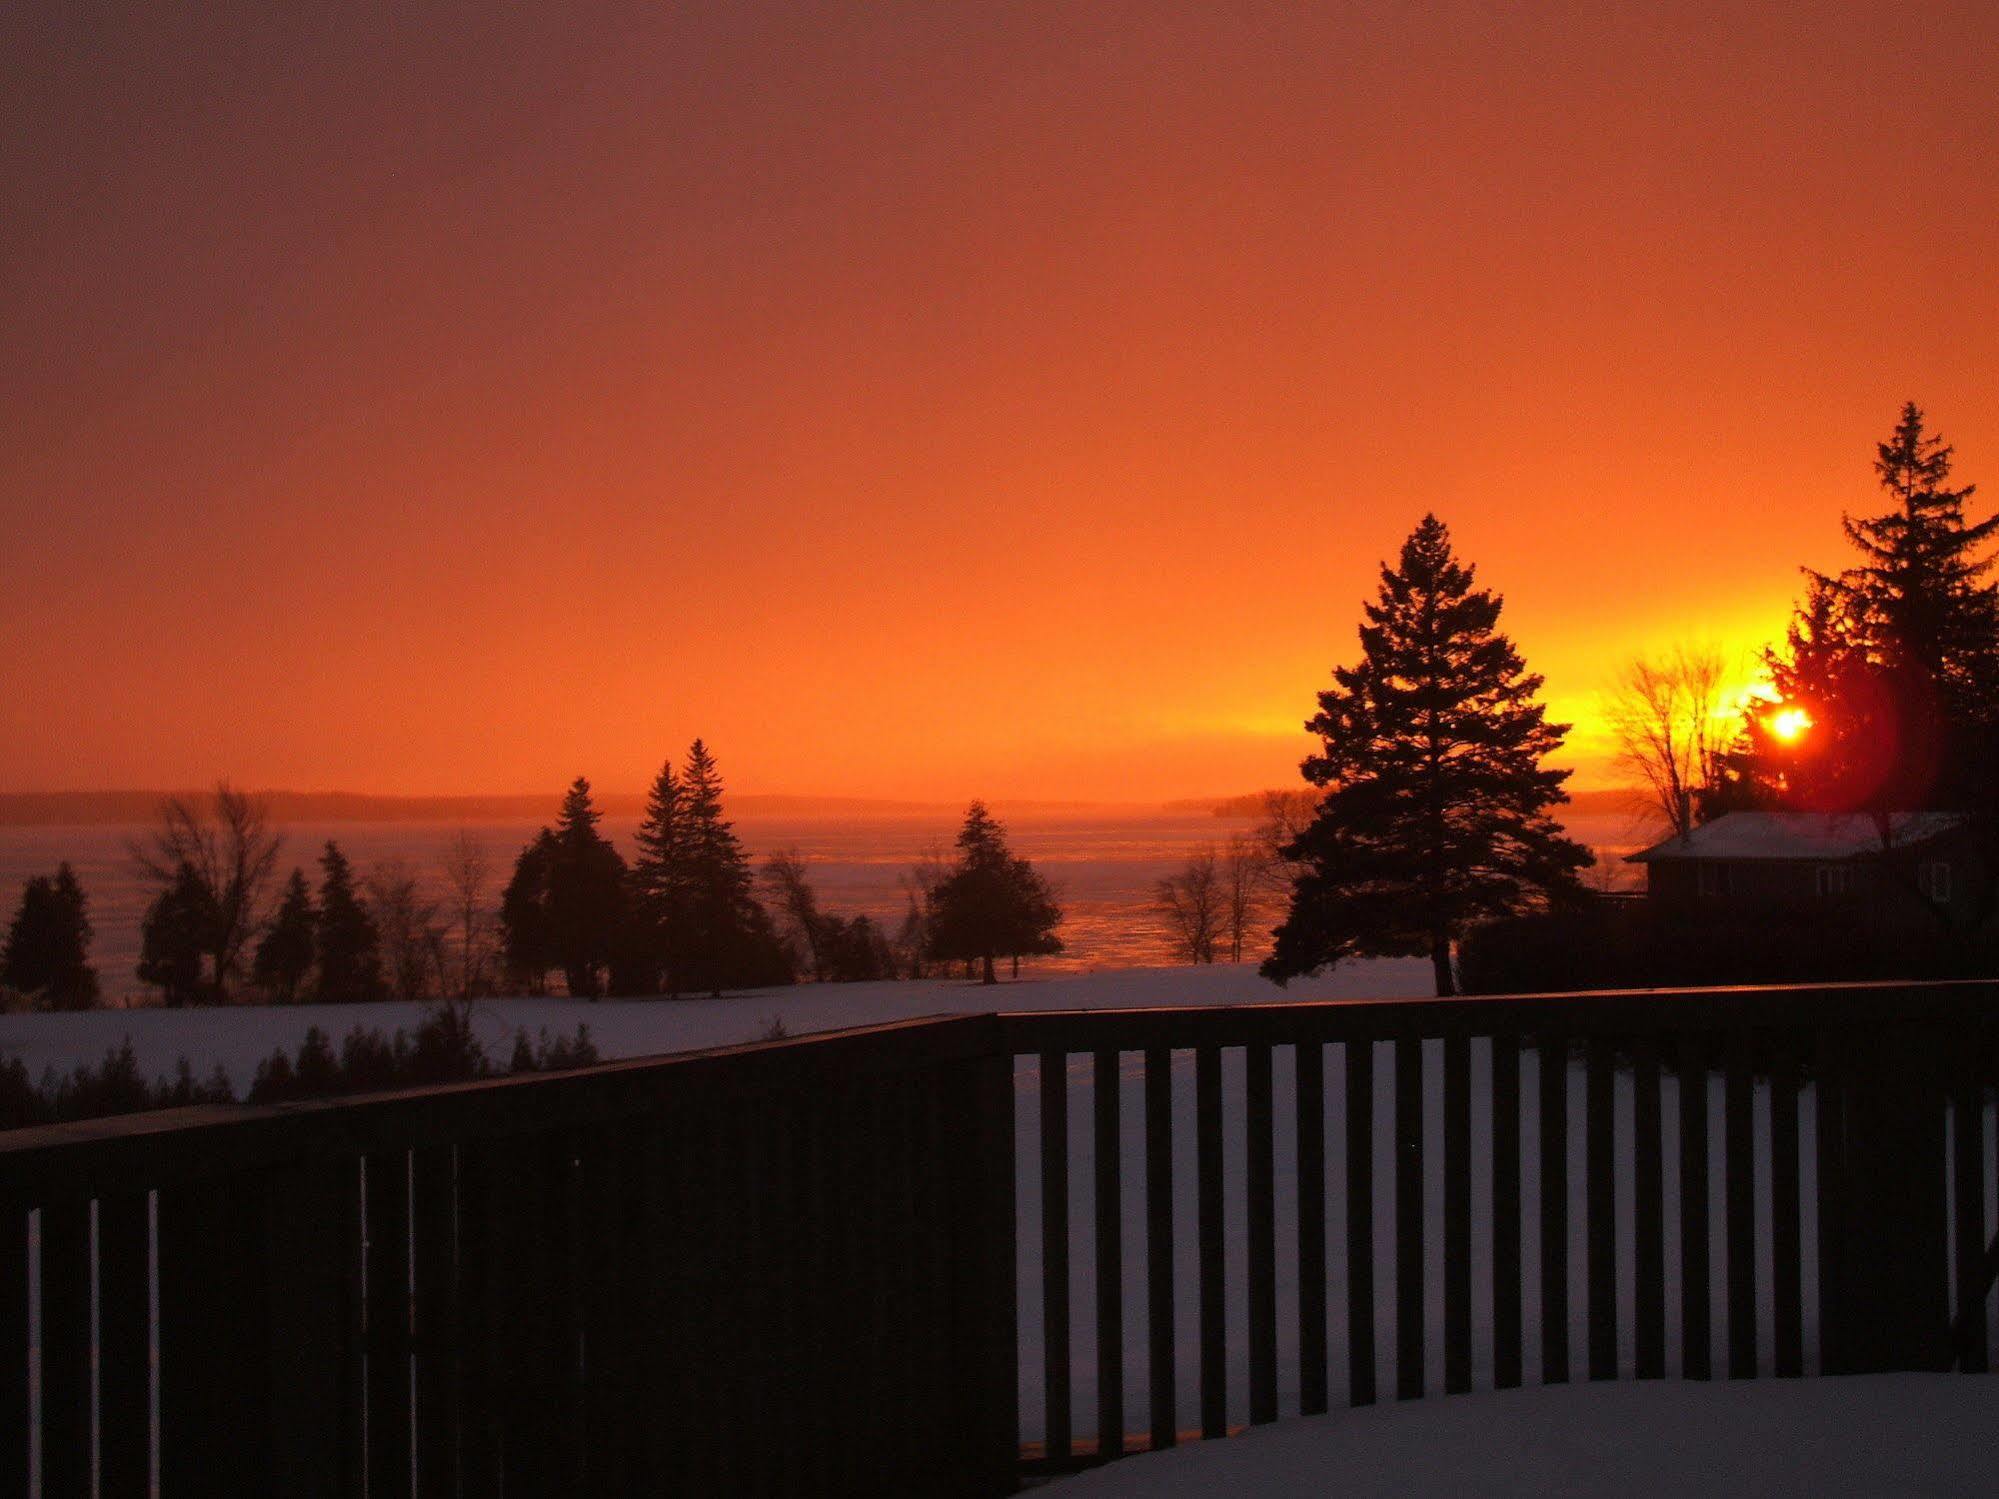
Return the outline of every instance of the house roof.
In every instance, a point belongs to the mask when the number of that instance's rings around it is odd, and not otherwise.
[[[1880,850],[1880,827],[1872,815],[1768,812],[1731,812],[1695,828],[1686,838],[1676,836],[1627,857],[1627,862],[1658,862],[1689,859],[1731,861],[1844,860]],[[1898,847],[1930,840],[1962,824],[1961,814],[1942,812],[1905,812],[1890,815],[1890,841]]]

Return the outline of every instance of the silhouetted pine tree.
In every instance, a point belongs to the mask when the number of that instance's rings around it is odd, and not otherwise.
[[[1806,810],[1885,812],[1936,807],[1960,810],[1992,806],[1998,762],[1993,743],[1999,728],[1999,586],[1985,580],[1999,559],[1983,552],[1999,530],[1999,515],[1972,522],[1964,512],[1976,486],[1950,487],[1953,449],[1925,431],[1923,413],[1908,402],[1890,439],[1877,445],[1875,471],[1893,506],[1875,517],[1842,517],[1845,534],[1861,555],[1860,564],[1833,577],[1812,572],[1784,646],[1764,654],[1774,687],[1786,703],[1803,707],[1814,721],[1810,732],[1794,742],[1775,741],[1764,729],[1760,704],[1746,711],[1742,739],[1729,758],[1729,805],[1773,805]]]
[[[957,860],[926,893],[924,926],[929,955],[933,960],[979,962],[983,984],[996,983],[995,958],[1059,952],[1063,946],[1054,931],[1063,916],[1050,888],[1028,861],[1010,853],[1003,828],[981,801],[973,801],[956,840]]]
[[[1510,640],[1495,629],[1503,600],[1474,586],[1474,569],[1455,560],[1446,527],[1428,515],[1404,544],[1397,568],[1382,567],[1378,601],[1365,606],[1360,663],[1334,670],[1336,686],[1319,694],[1320,712],[1305,726],[1322,740],[1322,751],[1300,767],[1309,783],[1327,789],[1314,820],[1284,853],[1304,865],[1264,974],[1281,982],[1357,955],[1431,955],[1439,994],[1454,993],[1452,944],[1474,923],[1523,911],[1548,896],[1573,892],[1591,853],[1562,835],[1548,810],[1567,799],[1560,786],[1570,772],[1542,768],[1542,760],[1561,745],[1567,726],[1549,724],[1535,698],[1543,679],[1528,672]]]
[[[1806,599],[1796,609],[1783,645],[1762,653],[1772,690],[1787,705],[1804,708],[1813,722],[1810,732],[1798,739],[1785,741],[1769,730],[1770,705],[1755,702],[1746,709],[1735,743],[1721,755],[1721,781],[1701,808],[1704,819],[1737,810],[1851,810],[1868,805],[1891,779],[1899,745],[1894,706],[1884,675],[1870,662],[1849,602],[1827,579],[1808,575]]]
[[[718,995],[723,988],[790,982],[789,960],[766,912],[753,895],[752,874],[745,854],[722,808],[722,782],[716,762],[700,738],[691,744],[680,786],[678,849],[675,858],[677,893],[675,955],[678,965],[671,984]]]
[[[589,782],[579,775],[565,796],[549,850],[545,908],[550,956],[563,971],[570,994],[595,999],[604,992],[606,972],[618,958],[625,920],[626,871],[623,859],[597,829],[599,817],[591,801]]]
[[[653,984],[678,997],[682,987],[685,960],[677,945],[683,936],[682,910],[685,904],[685,872],[682,865],[682,787],[670,761],[664,762],[649,791],[645,811],[636,834],[637,856],[632,865],[630,881],[630,917],[634,944],[645,953]]]
[[[87,956],[93,934],[84,894],[69,864],[63,862],[54,877],[40,876],[27,881],[19,907],[0,951],[0,986],[36,996],[47,1007],[59,1009],[89,1008],[98,997],[98,977]]]
[[[183,863],[149,906],[141,926],[141,952],[136,972],[141,981],[161,988],[164,1005],[175,1009],[200,1002],[214,987],[204,972],[204,956],[213,946],[218,913],[208,884],[190,865]]]
[[[315,949],[317,972],[314,997],[323,1002],[363,1002],[381,999],[386,991],[380,965],[379,936],[373,919],[358,895],[350,864],[335,842],[327,841],[320,862],[322,871]]]
[[[512,875],[502,895],[500,913],[504,962],[509,974],[533,996],[545,993],[547,971],[556,964],[547,912],[548,874],[556,858],[554,832],[544,827],[519,855]]]
[[[301,997],[315,957],[317,915],[303,870],[294,869],[287,883],[278,908],[259,943],[254,957],[252,975],[255,982],[280,1003],[293,1003]]]

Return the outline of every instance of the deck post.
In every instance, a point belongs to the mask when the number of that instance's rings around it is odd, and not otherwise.
[[[948,1342],[953,1351],[952,1434],[957,1462],[941,1489],[973,1499],[1014,1493],[1018,1485],[1019,1440],[1017,1354],[1014,1059],[1001,1044],[994,1024],[993,1054],[951,1064],[953,1078],[944,1095],[946,1126],[941,1146],[949,1155],[952,1324]]]
[[[1935,1024],[1894,1023],[1841,1030],[1825,1051],[1831,1075],[1819,1078],[1819,1108],[1832,1111],[1819,1136],[1832,1158],[1819,1160],[1822,1348],[1824,1372],[1832,1374],[1943,1370],[1949,1368],[1948,1211],[1946,1192],[1945,1110],[1951,1031]]]

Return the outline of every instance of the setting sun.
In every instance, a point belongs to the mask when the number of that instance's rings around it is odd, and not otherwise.
[[[1804,709],[1794,706],[1782,708],[1765,718],[1765,726],[1776,739],[1787,743],[1795,743],[1812,727],[1813,721]]]

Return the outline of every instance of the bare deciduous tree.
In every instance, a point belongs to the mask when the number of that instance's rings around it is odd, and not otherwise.
[[[443,872],[451,902],[451,914],[457,929],[457,994],[468,1001],[483,988],[495,949],[494,914],[486,907],[492,872],[490,853],[486,845],[468,830],[460,829],[448,844],[443,859]]]
[[[366,880],[369,909],[377,930],[383,969],[392,994],[401,1000],[426,999],[442,983],[443,929],[437,920],[439,903],[425,894],[416,875],[401,859],[390,859],[376,865]]]
[[[1686,835],[1699,816],[1702,801],[1719,782],[1719,761],[1731,728],[1721,711],[1724,664],[1721,652],[1711,646],[1678,646],[1660,658],[1639,657],[1622,669],[1606,706],[1606,718],[1617,743],[1617,765],[1643,783],[1648,799],[1675,834]]]
[[[260,923],[263,897],[271,882],[283,837],[269,829],[267,804],[224,781],[218,783],[207,805],[180,796],[168,797],[159,808],[159,825],[147,839],[132,841],[127,847],[142,876],[164,892],[180,883],[185,870],[200,887],[208,914],[201,949],[210,971],[206,977],[216,1003],[225,1002],[245,947]]]
[[[827,966],[823,940],[825,928],[808,875],[808,867],[800,851],[796,847],[768,855],[759,874],[766,900],[778,912],[785,935],[816,980],[825,980]]]
[[[1269,867],[1272,858],[1266,840],[1239,833],[1232,836],[1222,851],[1220,869],[1223,894],[1223,932],[1228,943],[1230,963],[1242,962],[1251,929],[1258,921],[1270,896]]]
[[[1227,926],[1228,899],[1221,857],[1212,843],[1194,851],[1178,873],[1161,879],[1156,886],[1155,908],[1165,918],[1176,956],[1187,962],[1202,964],[1212,963]]]

